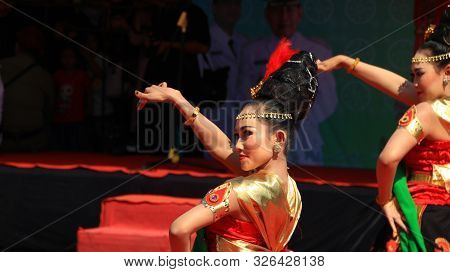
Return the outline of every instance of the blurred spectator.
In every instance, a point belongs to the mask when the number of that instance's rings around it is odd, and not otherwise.
[[[3,105],[4,89],[3,82],[1,76],[1,66],[0,69],[0,146],[1,144],[3,139],[2,130],[2,123]]]
[[[241,15],[241,0],[214,0],[213,4],[214,24],[210,27],[211,45],[209,53],[199,55],[199,64],[203,78],[206,84],[206,98],[214,100],[222,100],[226,99],[228,90],[235,88],[237,77],[237,69],[240,57],[241,49],[246,41],[245,37],[235,31],[235,27]]]
[[[318,59],[327,59],[332,55],[330,50],[321,43],[303,36],[297,29],[301,21],[302,15],[302,7],[299,0],[267,0],[265,12],[266,19],[270,25],[273,35],[253,42],[244,48],[239,69],[238,87],[229,96],[230,99],[244,100],[250,99],[250,95],[249,88],[257,84],[263,77],[265,72],[265,67],[271,54],[282,37],[288,37],[292,43],[293,48],[309,51],[313,53]],[[318,74],[319,88],[315,104],[311,111],[298,129],[298,135],[289,156],[290,162],[292,163],[308,165],[320,165],[323,163],[322,152],[323,141],[320,133],[319,124],[332,115],[336,108],[337,99],[334,76],[330,73]]]
[[[83,66],[86,72],[93,83],[92,89],[97,91],[101,91],[102,69],[102,60],[97,54],[101,55],[101,51],[100,42],[98,38],[97,33],[87,33],[84,42],[85,46],[93,52],[84,49],[80,49],[80,53],[84,65]]]
[[[201,80],[197,57],[198,54],[208,53],[210,45],[210,39],[207,15],[201,9],[189,0],[171,0],[169,1],[160,1],[154,15],[154,26],[150,40],[148,52],[149,61],[145,78],[153,83],[167,82],[169,86],[179,89],[187,99],[196,104],[205,98],[201,91]],[[159,106],[149,106],[148,110],[153,119],[145,125],[149,127],[162,126],[163,133],[157,132],[156,136],[152,137],[153,151],[166,152],[173,146],[180,149],[189,146],[193,146],[194,136],[192,130],[185,129],[179,122],[181,118],[177,111],[170,113],[169,107],[163,109]],[[176,26],[183,14],[186,14],[186,28],[184,33],[182,27]],[[144,135],[140,135],[139,139],[144,139]]]
[[[136,6],[133,12],[132,20],[130,27],[129,37],[133,50],[136,54],[133,59],[134,63],[131,65],[136,76],[131,83],[130,90],[141,89],[147,87],[145,75],[149,62],[150,61],[148,51],[154,31],[155,25],[155,12],[159,10],[156,5],[147,3]],[[135,108],[138,102],[137,99],[133,99],[129,108],[130,117],[129,130],[129,135],[126,148],[128,152],[137,152],[137,116]]]
[[[56,5],[50,9],[48,16],[49,24],[58,32],[49,32],[52,41],[49,45],[51,52],[60,52],[66,45],[68,41],[65,37],[61,36],[61,34],[79,43],[83,43],[86,32],[94,30],[90,19],[83,11],[81,4],[76,2],[66,5]],[[59,68],[58,66],[60,62],[59,55],[54,53],[49,55],[49,62],[50,70],[54,71]]]
[[[114,99],[123,99],[124,95],[132,97],[131,93],[134,91],[136,78],[132,75],[123,71],[120,67],[122,67],[133,74],[136,70],[139,56],[139,51],[138,46],[134,45],[131,38],[133,25],[132,24],[133,17],[132,8],[124,5],[123,1],[114,1],[116,4],[112,8],[109,15],[107,25],[107,33],[103,40],[105,53],[109,60],[118,65],[114,65],[109,62],[106,66],[105,90],[108,97]]]
[[[102,101],[103,97],[102,97],[104,73],[104,60],[100,57],[103,53],[101,47],[99,38],[97,33],[88,33],[85,38],[84,45],[91,50],[97,54],[95,54],[84,49],[80,49],[80,54],[82,57],[83,64],[84,69],[90,80],[91,84],[91,88],[92,106],[89,110],[93,117],[110,116],[113,112],[113,106],[109,100]]]
[[[55,124],[52,131],[52,140],[53,148],[65,150],[77,150],[86,149],[87,145],[86,128],[85,124],[86,112],[88,108],[88,100],[90,89],[90,81],[88,76],[85,71],[81,70],[78,65],[78,58],[75,49],[66,46],[62,51],[60,57],[60,62],[61,68],[54,73],[53,77],[55,84],[56,104],[54,117],[53,119]]]
[[[241,16],[241,6],[242,0],[213,0],[213,9],[214,21],[210,28],[211,42],[210,50],[205,54],[198,55],[200,69],[204,85],[203,90],[204,99],[215,101],[221,101],[219,104],[215,103],[202,104],[203,113],[207,115],[209,119],[221,128],[230,138],[233,134],[234,116],[231,111],[234,104],[232,101],[226,101],[229,90],[236,89],[238,66],[242,49],[247,40],[243,35],[235,31],[235,27]]]
[[[0,40],[0,59],[9,57],[13,57],[15,55],[16,39],[16,34],[18,30],[20,25],[23,25],[23,20],[19,20],[19,17],[16,12],[11,9],[10,6],[0,1],[0,32],[2,36]],[[8,1],[8,3],[13,4],[13,1]]]
[[[139,50],[132,44],[130,39],[132,24],[132,8],[127,1],[115,1],[111,5],[111,9],[108,16],[107,25],[107,32],[102,42],[105,46],[105,56],[115,64],[103,62],[104,72],[104,105],[111,104],[112,113],[103,119],[106,124],[106,130],[102,133],[108,137],[105,142],[107,149],[115,153],[121,153],[125,151],[125,147],[129,137],[130,131],[130,113],[136,114],[131,109],[132,102],[134,98],[132,94],[136,87],[136,79],[135,77],[139,55]],[[104,110],[106,113],[106,106]]]
[[[182,91],[187,99],[193,100],[197,102],[203,99],[198,91],[200,79],[200,75],[197,58],[197,54],[207,53],[210,46],[210,39],[207,16],[201,9],[189,0],[171,0],[166,2],[156,15],[155,21],[158,25],[152,38],[153,42],[153,46],[150,54],[151,64],[148,69],[146,78],[158,83],[163,81],[168,82],[168,85],[177,88]],[[177,24],[183,12],[187,12],[187,28],[185,34]]]
[[[50,121],[54,98],[53,90],[53,86],[50,74],[35,61],[44,53],[44,39],[42,34],[37,26],[28,26],[19,30],[17,34],[17,54],[13,57],[0,60],[1,71],[5,89],[4,99],[3,122],[3,142],[0,149],[7,151],[35,151],[44,149],[47,145],[47,133],[46,129]]]

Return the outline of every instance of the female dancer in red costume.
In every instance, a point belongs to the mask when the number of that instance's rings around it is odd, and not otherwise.
[[[141,100],[155,102],[170,101],[178,108],[203,144],[216,158],[241,176],[227,181],[223,184],[207,193],[201,204],[188,211],[173,222],[170,229],[170,242],[173,251],[190,251],[192,247],[191,234],[206,227],[206,242],[208,251],[283,251],[296,227],[302,207],[301,198],[295,182],[288,174],[286,154],[288,144],[296,123],[304,118],[313,103],[318,85],[315,77],[317,66],[311,53],[291,50],[289,42],[283,41],[271,57],[264,80],[251,90],[254,100],[245,105],[236,119],[235,133],[237,138],[234,148],[225,134],[209,120],[199,113],[199,109],[189,104],[179,91],[169,88],[164,84],[147,88],[144,93],[136,92],[136,96]]]
[[[398,127],[389,140],[379,157],[377,164],[377,180],[379,185],[377,202],[381,207],[393,231],[393,236],[397,237],[398,227],[407,231],[401,212],[395,202],[392,193],[393,181],[399,163],[402,159],[407,167],[408,187],[418,211],[418,219],[427,250],[441,250],[448,251],[450,236],[450,34],[450,8],[447,8],[440,24],[436,29],[430,28],[427,32],[426,42],[418,50],[412,59],[412,64],[411,68],[414,79],[412,83],[401,76],[381,68],[361,62],[358,58],[354,59],[349,57],[340,55],[318,63],[319,71],[330,71],[344,67],[350,73],[372,86],[402,102],[411,106],[398,123]]]

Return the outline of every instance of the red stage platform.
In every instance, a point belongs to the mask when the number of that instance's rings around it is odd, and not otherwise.
[[[200,199],[183,198],[162,196],[142,195],[128,195],[124,196],[112,197],[103,201],[99,228],[86,229],[80,228],[77,235],[77,250],[84,252],[162,252],[170,251],[169,240],[169,228],[173,220],[200,202]]]

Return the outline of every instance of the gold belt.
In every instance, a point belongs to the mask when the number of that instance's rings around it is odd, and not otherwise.
[[[413,172],[410,179],[412,181],[425,182],[442,187],[449,193],[450,193],[450,164],[443,164],[439,165],[437,164],[433,164],[433,169],[432,173],[417,172]]]
[[[445,184],[444,180],[439,178],[437,179],[430,174],[417,172],[413,172],[408,180],[414,182],[421,182],[430,184],[445,188]]]

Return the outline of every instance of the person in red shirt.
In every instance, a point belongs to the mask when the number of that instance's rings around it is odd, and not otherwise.
[[[55,83],[56,95],[55,113],[53,120],[55,124],[54,129],[54,146],[56,149],[75,150],[79,150],[86,147],[85,134],[86,136],[84,123],[88,106],[88,101],[90,86],[90,81],[86,72],[78,67],[76,50],[67,46],[61,52],[60,60],[61,68],[54,73],[53,78]]]

